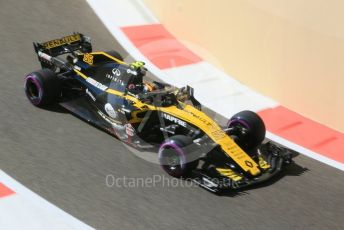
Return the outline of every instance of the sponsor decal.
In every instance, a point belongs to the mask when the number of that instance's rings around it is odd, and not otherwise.
[[[131,124],[126,124],[125,127],[126,133],[127,135],[132,137],[133,135],[134,137],[135,130],[132,126]]]
[[[135,75],[137,75],[137,71],[131,70],[132,69],[127,69],[127,73],[130,74],[137,76]]]
[[[118,114],[114,109],[110,103],[106,103],[104,108],[106,112],[111,118],[116,119],[118,116]]]
[[[195,118],[199,120],[204,123],[204,124],[208,126],[212,126],[212,125],[207,119],[200,116],[196,114],[191,111],[185,110],[187,112],[193,116]]]
[[[112,70],[112,74],[109,74],[109,73],[105,75],[108,79],[112,80],[112,82],[118,83],[122,85],[124,85],[124,84],[123,80],[119,78],[121,75],[121,73],[119,69],[115,68],[113,69]]]
[[[81,67],[77,66],[76,64],[74,67],[75,70],[81,71]]]
[[[175,117],[165,113],[162,113],[162,117],[166,119],[175,123],[184,127],[187,127],[187,123],[186,122],[179,119]]]
[[[112,71],[113,76],[120,76],[121,74],[120,70],[118,68],[114,68]]]
[[[98,82],[92,78],[90,78],[90,77],[86,79],[87,82],[101,90],[105,91],[108,87],[104,85],[99,82]]]
[[[81,40],[80,34],[75,34],[73,35],[67,36],[60,39],[57,39],[46,42],[42,44],[46,49],[49,49],[61,46],[67,44],[75,42]]]
[[[38,56],[45,60],[50,62],[52,59],[53,58],[49,55],[40,51],[38,52]]]
[[[94,64],[93,63],[93,55],[92,55],[88,53],[86,53],[85,55],[84,53],[83,60],[84,62],[90,65]]]
[[[252,162],[251,162],[247,160],[246,159],[245,163],[248,167],[252,168],[253,166]]]
[[[90,98],[94,101],[96,101],[96,99],[92,93],[87,89],[86,90],[86,94],[90,96]]]
[[[216,130],[212,132],[212,136],[216,139],[214,140],[219,140],[225,137],[223,136],[226,136],[226,133],[222,130]]]

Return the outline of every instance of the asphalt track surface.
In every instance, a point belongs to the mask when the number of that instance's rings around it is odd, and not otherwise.
[[[268,184],[239,193],[217,196],[197,187],[168,186],[158,182],[155,186],[124,188],[124,183],[119,183],[123,187],[106,185],[106,176],[134,178],[150,178],[155,175],[166,176],[158,165],[145,161],[131,153],[124,145],[117,140],[56,107],[46,110],[35,108],[27,100],[23,91],[23,77],[29,72],[39,68],[32,46],[32,41],[42,41],[60,37],[75,31],[79,31],[92,37],[94,46],[97,50],[110,50],[116,48],[123,51],[86,3],[80,0],[68,1],[21,0],[13,1],[0,0],[0,80],[0,168],[23,184],[49,201],[88,224],[98,229],[328,229],[341,229],[344,225],[344,173],[335,169],[300,155],[296,160],[296,164],[290,167],[285,174]]]

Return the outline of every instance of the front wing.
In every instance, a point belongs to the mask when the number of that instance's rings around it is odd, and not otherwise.
[[[262,145],[261,149],[262,153],[262,156],[269,166],[266,170],[262,170],[262,172],[259,176],[251,177],[246,176],[242,174],[236,174],[233,170],[229,169],[222,169],[214,168],[211,170],[207,170],[197,169],[193,171],[192,176],[192,180],[200,186],[211,192],[218,193],[224,192],[228,191],[239,190],[246,187],[265,182],[281,172],[285,167],[293,162],[293,160],[291,160],[299,154],[294,151],[271,142]]]

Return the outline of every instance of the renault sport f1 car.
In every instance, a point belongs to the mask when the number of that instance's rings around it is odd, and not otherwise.
[[[164,171],[174,177],[191,178],[201,186],[213,192],[241,188],[267,180],[283,169],[285,165],[290,164],[296,153],[265,139],[265,127],[261,118],[252,111],[243,111],[236,114],[229,120],[227,126],[222,127],[202,110],[202,106],[194,96],[193,89],[188,86],[179,89],[164,83],[145,79],[146,69],[143,62],[125,63],[121,55],[116,51],[102,52],[93,52],[90,38],[78,32],[69,36],[42,43],[34,43],[34,48],[42,68],[27,75],[25,79],[25,91],[28,99],[34,106],[43,107],[56,102],[75,115],[115,136],[122,141],[139,149],[150,148],[157,150],[159,161]]]

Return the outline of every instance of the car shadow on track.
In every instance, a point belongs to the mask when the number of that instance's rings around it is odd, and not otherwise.
[[[51,104],[53,105],[48,105],[43,108],[42,109],[53,112],[60,113],[69,113],[68,110],[65,109],[65,108],[58,104]]]
[[[289,165],[282,171],[281,172],[270,179],[264,182],[250,186],[240,189],[228,191],[225,191],[218,194],[217,195],[221,196],[234,197],[246,195],[248,195],[250,190],[254,190],[260,188],[268,186],[270,186],[283,178],[287,176],[300,176],[309,171],[309,169],[301,166],[294,162]]]

